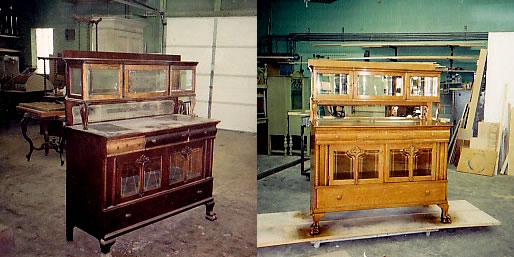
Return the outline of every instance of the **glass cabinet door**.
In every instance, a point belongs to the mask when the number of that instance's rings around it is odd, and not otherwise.
[[[403,97],[404,93],[403,76],[398,74],[378,74],[366,72],[361,72],[356,75],[357,92],[356,97]]]
[[[349,74],[335,74],[318,73],[316,76],[316,81],[315,88],[317,95],[329,95],[346,96],[350,96],[350,89],[351,83]]]
[[[160,151],[154,151],[138,152],[117,157],[115,157],[116,177],[116,203],[120,203],[142,197],[159,191],[162,187],[161,183],[163,174],[163,159]]]
[[[114,99],[121,98],[122,81],[121,70],[122,70],[121,65],[117,64],[85,64],[84,69],[86,80],[84,83],[87,91],[86,97],[90,99]]]
[[[164,96],[168,94],[168,66],[162,65],[149,66],[147,65],[125,65],[124,69],[125,91],[125,95],[132,97]]]
[[[412,181],[425,180],[435,180],[435,163],[437,163],[435,151],[437,144],[428,143],[424,144],[416,143],[418,144],[387,144],[387,167],[385,177],[386,182]]]
[[[410,92],[409,96],[420,97],[437,97],[439,92],[439,78],[436,76],[410,76],[409,80]]]
[[[195,71],[194,67],[179,67],[171,66],[171,89],[172,93],[189,92],[194,92],[195,88]]]
[[[382,182],[383,166],[383,145],[329,145],[329,171],[330,175],[329,182],[332,185],[367,183],[378,183]]]
[[[205,169],[204,164],[204,148],[204,142],[199,143],[178,146],[173,148],[170,152],[170,162],[168,184],[174,186],[201,179],[205,177],[204,173]]]

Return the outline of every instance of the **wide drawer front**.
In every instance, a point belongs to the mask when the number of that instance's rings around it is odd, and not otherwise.
[[[164,145],[174,143],[178,143],[182,142],[187,141],[187,139],[189,134],[187,130],[177,132],[160,135],[154,136],[150,136],[145,138],[147,148],[155,146]]]
[[[209,179],[202,182],[187,186],[181,189],[141,199],[125,206],[118,208],[109,209],[104,212],[105,230],[106,233],[110,233],[115,231],[155,217],[187,206],[212,197],[213,183],[213,179]]]
[[[422,139],[445,140],[449,140],[450,132],[447,130],[417,130],[413,131],[404,130],[400,131],[345,131],[341,133],[335,133],[325,134],[319,133],[315,135],[315,137],[317,142],[338,141],[366,141],[389,140],[403,140]]]
[[[406,182],[402,183],[392,183],[370,184],[335,186],[317,188],[317,208],[321,209],[325,208],[354,209],[382,208],[399,206],[403,204],[426,203],[446,200],[446,194],[447,182]]]

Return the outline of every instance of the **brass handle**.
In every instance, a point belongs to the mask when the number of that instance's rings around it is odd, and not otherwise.
[[[152,143],[156,143],[157,140],[156,139],[152,139],[151,141]]]
[[[125,214],[125,216],[126,218],[130,218],[131,217],[131,213],[129,213]]]
[[[336,198],[337,200],[341,200],[342,198],[341,194],[340,196],[339,194]]]
[[[430,193],[430,190],[426,190],[425,193],[427,195],[431,194]]]
[[[206,135],[209,133],[206,131],[204,131],[203,134]]]
[[[202,190],[198,190],[197,193],[198,194],[202,194],[204,192]]]

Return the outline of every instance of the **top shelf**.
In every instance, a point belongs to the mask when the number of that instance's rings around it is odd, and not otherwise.
[[[370,48],[393,47],[485,47],[487,46],[486,42],[479,42],[457,41],[420,41],[416,42],[374,42],[352,43],[334,43],[314,44],[311,46],[320,47],[332,47],[336,46],[341,47],[355,47]]]
[[[19,39],[22,37],[11,35],[0,34],[0,38],[12,38]]]

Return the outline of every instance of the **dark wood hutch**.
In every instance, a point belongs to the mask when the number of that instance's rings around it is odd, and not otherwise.
[[[180,55],[137,54],[102,52],[64,51],[63,58],[66,63],[66,124],[65,129],[66,151],[66,234],[68,242],[73,240],[73,228],[78,227],[98,239],[103,253],[108,253],[116,237],[198,206],[206,205],[206,219],[215,220],[213,190],[212,164],[214,140],[218,121],[196,117],[193,113],[195,102],[195,77],[197,62],[182,62]]]

